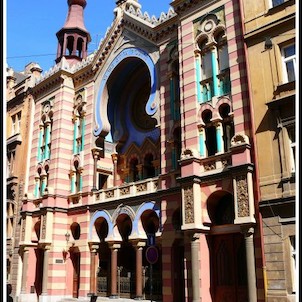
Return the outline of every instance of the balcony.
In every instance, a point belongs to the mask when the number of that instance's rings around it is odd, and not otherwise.
[[[229,153],[225,153],[221,154],[216,154],[216,155],[201,159],[201,170],[202,174],[214,174],[219,173],[223,170],[228,166],[232,165],[232,161],[231,154]]]
[[[120,186],[102,190],[95,192],[96,198],[96,202],[107,202],[112,201],[117,199],[120,200],[126,199],[128,198],[141,196],[157,192],[159,183],[159,177],[153,177],[155,178],[150,178],[130,183],[124,184]]]

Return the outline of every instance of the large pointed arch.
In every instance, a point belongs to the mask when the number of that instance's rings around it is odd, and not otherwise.
[[[94,135],[99,136],[102,132],[105,136],[109,131],[110,126],[109,124],[107,112],[108,97],[104,97],[104,93],[108,94],[106,86],[107,81],[112,73],[115,69],[124,59],[133,57],[141,59],[147,66],[150,74],[151,86],[150,95],[145,108],[148,115],[152,116],[157,112],[158,106],[157,102],[155,102],[156,86],[157,81],[155,64],[151,58],[146,52],[141,49],[133,47],[134,48],[127,48],[121,51],[114,59],[108,67],[105,72],[102,78],[99,90],[95,104],[95,118],[96,126],[94,130]]]

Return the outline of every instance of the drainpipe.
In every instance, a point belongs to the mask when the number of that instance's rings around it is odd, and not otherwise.
[[[247,76],[248,90],[247,94],[249,99],[249,109],[251,117],[250,119],[251,133],[251,146],[252,144],[251,153],[251,157],[255,167],[254,172],[255,177],[254,178],[255,187],[254,185],[255,210],[255,214],[259,221],[260,240],[261,246],[262,263],[263,275],[264,287],[265,301],[267,302],[267,277],[266,272],[264,248],[263,235],[263,231],[262,218],[261,214],[259,210],[260,192],[259,181],[259,173],[257,157],[257,146],[255,133],[254,112],[251,99],[252,99],[251,92],[250,94],[251,88],[251,84],[249,75],[248,70],[249,65],[248,62],[248,55],[246,43],[243,40],[243,46],[246,63]],[[239,0],[239,5],[241,20],[242,31],[243,35],[245,34],[244,19],[243,4],[243,0]]]

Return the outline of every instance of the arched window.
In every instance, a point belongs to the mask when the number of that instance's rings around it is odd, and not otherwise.
[[[71,55],[73,54],[74,42],[74,38],[73,36],[69,36],[67,39],[67,46],[65,55]],[[67,52],[68,50],[68,54]]]
[[[206,151],[207,156],[211,156],[216,154],[217,150],[216,128],[211,120],[212,118],[212,112],[209,110],[205,110],[202,114],[202,118],[205,125],[205,142],[207,153]]]
[[[80,37],[77,41],[77,56],[82,57],[83,50],[83,46],[84,40],[81,38]]]
[[[85,113],[86,115],[85,105],[86,103],[84,99],[84,97],[81,93],[79,94],[78,94],[75,100],[74,111],[73,119],[74,127],[74,135],[73,150],[73,154],[78,154],[82,151],[84,150],[85,125]]]
[[[224,150],[226,152],[230,150],[231,144],[231,140],[234,135],[234,124],[232,116],[230,116],[230,114],[231,110],[229,105],[227,104],[222,104],[219,108],[219,112],[222,119],[223,134]]]
[[[38,145],[38,153],[37,157],[39,162],[50,159],[51,153],[51,138],[53,123],[52,101],[50,100],[45,102],[43,106],[40,124],[39,140]]]
[[[220,21],[216,15],[210,14],[199,24],[199,33],[196,38],[196,46],[195,53],[197,74],[198,100],[200,102],[206,102],[212,99],[212,97],[225,95],[230,92],[229,62],[227,42],[224,25]]]

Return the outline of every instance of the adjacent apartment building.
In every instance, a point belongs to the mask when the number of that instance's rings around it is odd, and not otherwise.
[[[35,79],[39,77],[42,71],[38,64],[30,63],[25,68],[24,72],[16,72],[11,68],[7,68],[6,81],[6,149],[7,152],[6,157],[6,215],[6,278],[8,283],[12,285],[13,293],[17,292],[20,282],[20,278],[22,265],[19,253],[19,247],[21,220],[21,212],[23,195],[26,190],[28,183],[28,172],[29,156],[28,151],[31,147],[31,137],[32,125],[34,101],[30,91],[35,83]]]
[[[245,26],[245,39],[247,47],[251,97],[253,107],[252,116],[254,123],[254,132],[257,144],[256,148],[258,172],[258,184],[260,192],[259,206],[263,221],[264,258],[265,258],[267,282],[267,301],[295,301],[297,288],[296,275],[296,215],[295,211],[296,205],[296,162],[295,158],[296,138],[295,132],[296,126],[296,63],[296,6],[295,1],[266,0],[254,2],[249,0],[243,1]]]

